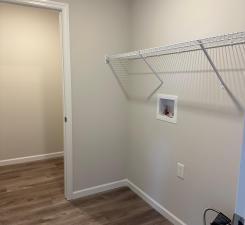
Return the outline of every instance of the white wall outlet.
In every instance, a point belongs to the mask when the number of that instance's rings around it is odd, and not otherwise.
[[[177,177],[181,179],[184,179],[184,164],[180,163],[177,163]]]

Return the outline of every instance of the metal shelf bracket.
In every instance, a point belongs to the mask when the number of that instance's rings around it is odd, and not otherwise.
[[[205,55],[212,68],[221,84],[221,88],[225,89],[227,92],[229,96],[232,100],[239,110],[239,111],[243,112],[245,111],[243,106],[242,105],[237,99],[226,84],[218,70],[215,65],[209,54],[205,48],[201,40],[198,40],[199,46],[200,44],[201,49]]]
[[[160,89],[163,84],[163,80],[161,78],[158,74],[157,72],[151,65],[143,55],[143,53],[142,55],[140,51],[139,50],[139,55],[140,57],[144,62],[147,66],[152,72],[155,76],[160,82],[160,83],[147,98],[149,100],[157,91],[158,90]]]
[[[123,84],[118,76],[116,71],[113,66],[110,62],[109,58],[106,56],[105,57],[105,63],[108,64],[108,65],[116,79],[123,92],[128,100],[130,99],[130,98],[126,90],[123,85]]]

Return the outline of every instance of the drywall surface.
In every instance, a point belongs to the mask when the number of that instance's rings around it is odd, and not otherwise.
[[[205,208],[210,207],[218,209],[231,216],[235,210],[236,191],[239,168],[243,126],[243,117],[238,113],[236,108],[221,88],[213,73],[186,73],[166,74],[162,77],[164,81],[164,85],[158,93],[178,95],[178,121],[176,125],[156,120],[156,95],[148,102],[138,97],[130,102],[130,114],[129,118],[130,134],[130,152],[128,158],[128,178],[153,198],[174,214],[188,225],[202,225],[202,214]],[[245,2],[241,0],[232,1],[226,0],[202,0],[198,1],[192,0],[179,1],[175,0],[133,0],[131,6],[131,18],[132,50],[152,47],[233,32],[245,31],[245,16],[244,12]],[[234,77],[230,76],[225,80],[241,101],[244,101],[244,81],[241,76]],[[185,179],[181,180],[176,177],[177,170],[176,165],[178,161],[185,165]],[[198,66],[197,62],[194,63],[195,56],[191,58],[187,55],[182,58],[179,63],[186,63],[190,66]],[[135,85],[134,90],[140,87],[142,85]],[[172,62],[172,70],[177,65]],[[239,84],[243,84],[243,89],[239,88]],[[170,69],[162,66],[162,69]]]
[[[50,10],[20,6],[12,4],[0,3],[0,160],[44,154],[63,151],[62,87],[61,56],[59,40],[59,17],[58,12]]]
[[[122,0],[68,0],[63,2],[69,3],[70,11],[71,60],[72,78],[73,131],[73,148],[74,160],[73,164],[74,172],[74,182],[75,190],[79,190],[111,182],[125,178],[125,160],[127,148],[127,142],[126,138],[127,130],[127,102],[122,92],[119,87],[115,78],[106,64],[104,58],[105,54],[111,54],[115,52],[127,51],[129,48],[129,6],[128,1]]]
[[[241,161],[240,174],[239,183],[237,199],[237,206],[236,210],[237,214],[238,214],[244,218],[245,218],[245,131],[244,133],[243,143],[242,154]]]

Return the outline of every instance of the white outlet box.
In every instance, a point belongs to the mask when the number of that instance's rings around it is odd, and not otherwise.
[[[184,164],[180,163],[177,163],[177,177],[181,179],[184,179]]]

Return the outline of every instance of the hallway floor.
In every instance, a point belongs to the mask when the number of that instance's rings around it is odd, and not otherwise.
[[[55,159],[23,164],[0,167],[0,225],[91,225],[172,225],[169,222],[136,195],[129,188],[122,188],[88,197],[70,202],[64,199],[63,178],[64,171],[63,166],[63,158]]]

